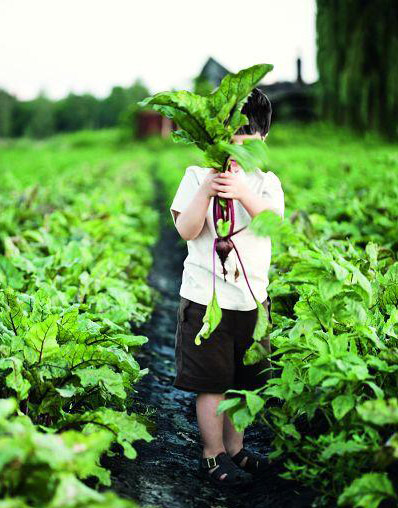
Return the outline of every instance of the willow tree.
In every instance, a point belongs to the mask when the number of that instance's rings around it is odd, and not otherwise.
[[[319,72],[319,86],[321,114],[326,118],[340,124],[350,126],[360,131],[375,130],[392,139],[398,139],[398,7],[397,0],[317,0],[316,30],[317,34],[317,64]]]

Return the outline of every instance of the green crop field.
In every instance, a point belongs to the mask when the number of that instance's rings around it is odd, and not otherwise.
[[[113,492],[110,472],[99,460],[118,444],[126,458],[139,461],[134,442],[156,442],[157,434],[146,411],[132,410],[137,385],[151,370],[141,368],[137,358],[143,345],[151,347],[146,336],[131,332],[149,321],[156,305],[163,306],[147,279],[155,260],[151,252],[160,235],[160,227],[173,228],[168,208],[187,165],[203,165],[199,149],[156,138],[128,144],[116,129],[54,136],[45,141],[7,140],[0,141],[0,377],[0,508],[133,507],[139,493],[133,493],[131,502]],[[322,123],[273,125],[266,141],[270,149],[270,169],[279,176],[285,193],[286,217],[280,226],[261,217],[253,219],[253,231],[272,237],[273,251],[269,290],[273,303],[272,378],[257,392],[240,392],[221,404],[240,431],[257,421],[273,432],[271,463],[283,463],[282,478],[295,480],[317,493],[319,505],[378,507],[384,500],[397,503],[398,411],[397,385],[398,365],[398,145],[385,143],[373,134],[362,138]],[[261,351],[254,350],[250,361],[255,362]]]

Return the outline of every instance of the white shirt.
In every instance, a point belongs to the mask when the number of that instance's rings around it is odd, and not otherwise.
[[[198,303],[206,305],[211,301],[213,286],[212,273],[212,252],[214,239],[217,235],[213,223],[213,196],[210,201],[204,225],[201,232],[195,239],[187,241],[188,255],[185,259],[179,295]],[[268,297],[267,288],[269,282],[268,275],[271,258],[271,238],[258,236],[253,233],[246,228],[232,237],[243,263],[250,285],[258,301],[262,302]],[[215,288],[218,303],[221,309],[240,310],[252,310],[256,308],[256,304],[246,282],[234,248],[226,260],[225,266],[228,273],[224,282],[221,261],[216,253],[216,283]],[[267,198],[270,207],[284,219],[284,193],[279,179],[272,171],[262,172],[259,168],[252,172],[245,172],[240,168],[237,176],[244,178],[248,187],[257,194]],[[210,169],[197,166],[188,166],[178,188],[170,208],[174,224],[177,222],[173,211],[182,212],[190,203],[198,188],[202,183]],[[236,198],[233,202],[235,209],[235,224],[234,231],[250,223],[252,218],[240,202]],[[237,265],[239,274],[236,283],[234,275]]]

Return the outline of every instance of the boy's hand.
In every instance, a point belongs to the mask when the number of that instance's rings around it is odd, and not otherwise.
[[[210,198],[217,195],[217,191],[213,189],[213,182],[216,177],[220,174],[216,169],[212,168],[211,168],[210,172],[207,174],[204,180],[201,185],[201,187],[204,192],[208,198]]]
[[[229,170],[224,173],[219,173],[213,180],[211,184],[212,188],[219,197],[226,198],[241,200],[242,198],[247,196],[250,190],[245,183],[242,178],[238,174]]]

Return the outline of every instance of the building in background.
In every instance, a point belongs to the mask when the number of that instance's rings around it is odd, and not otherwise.
[[[301,72],[302,66],[302,62],[301,58],[297,58],[296,62],[297,76],[295,81],[279,81],[268,85],[260,84],[257,87],[267,95],[271,102],[273,110],[272,121],[289,120],[293,120],[310,121],[316,118],[315,103],[315,90],[316,82],[310,84],[303,81]],[[197,79],[200,82],[208,81],[214,87],[218,87],[222,80],[230,71],[224,67],[211,57],[210,57],[203,68]]]
[[[137,138],[142,139],[155,134],[160,134],[162,138],[167,138],[170,134],[172,130],[178,129],[177,124],[172,120],[162,115],[156,111],[150,110],[140,111],[137,115]]]

